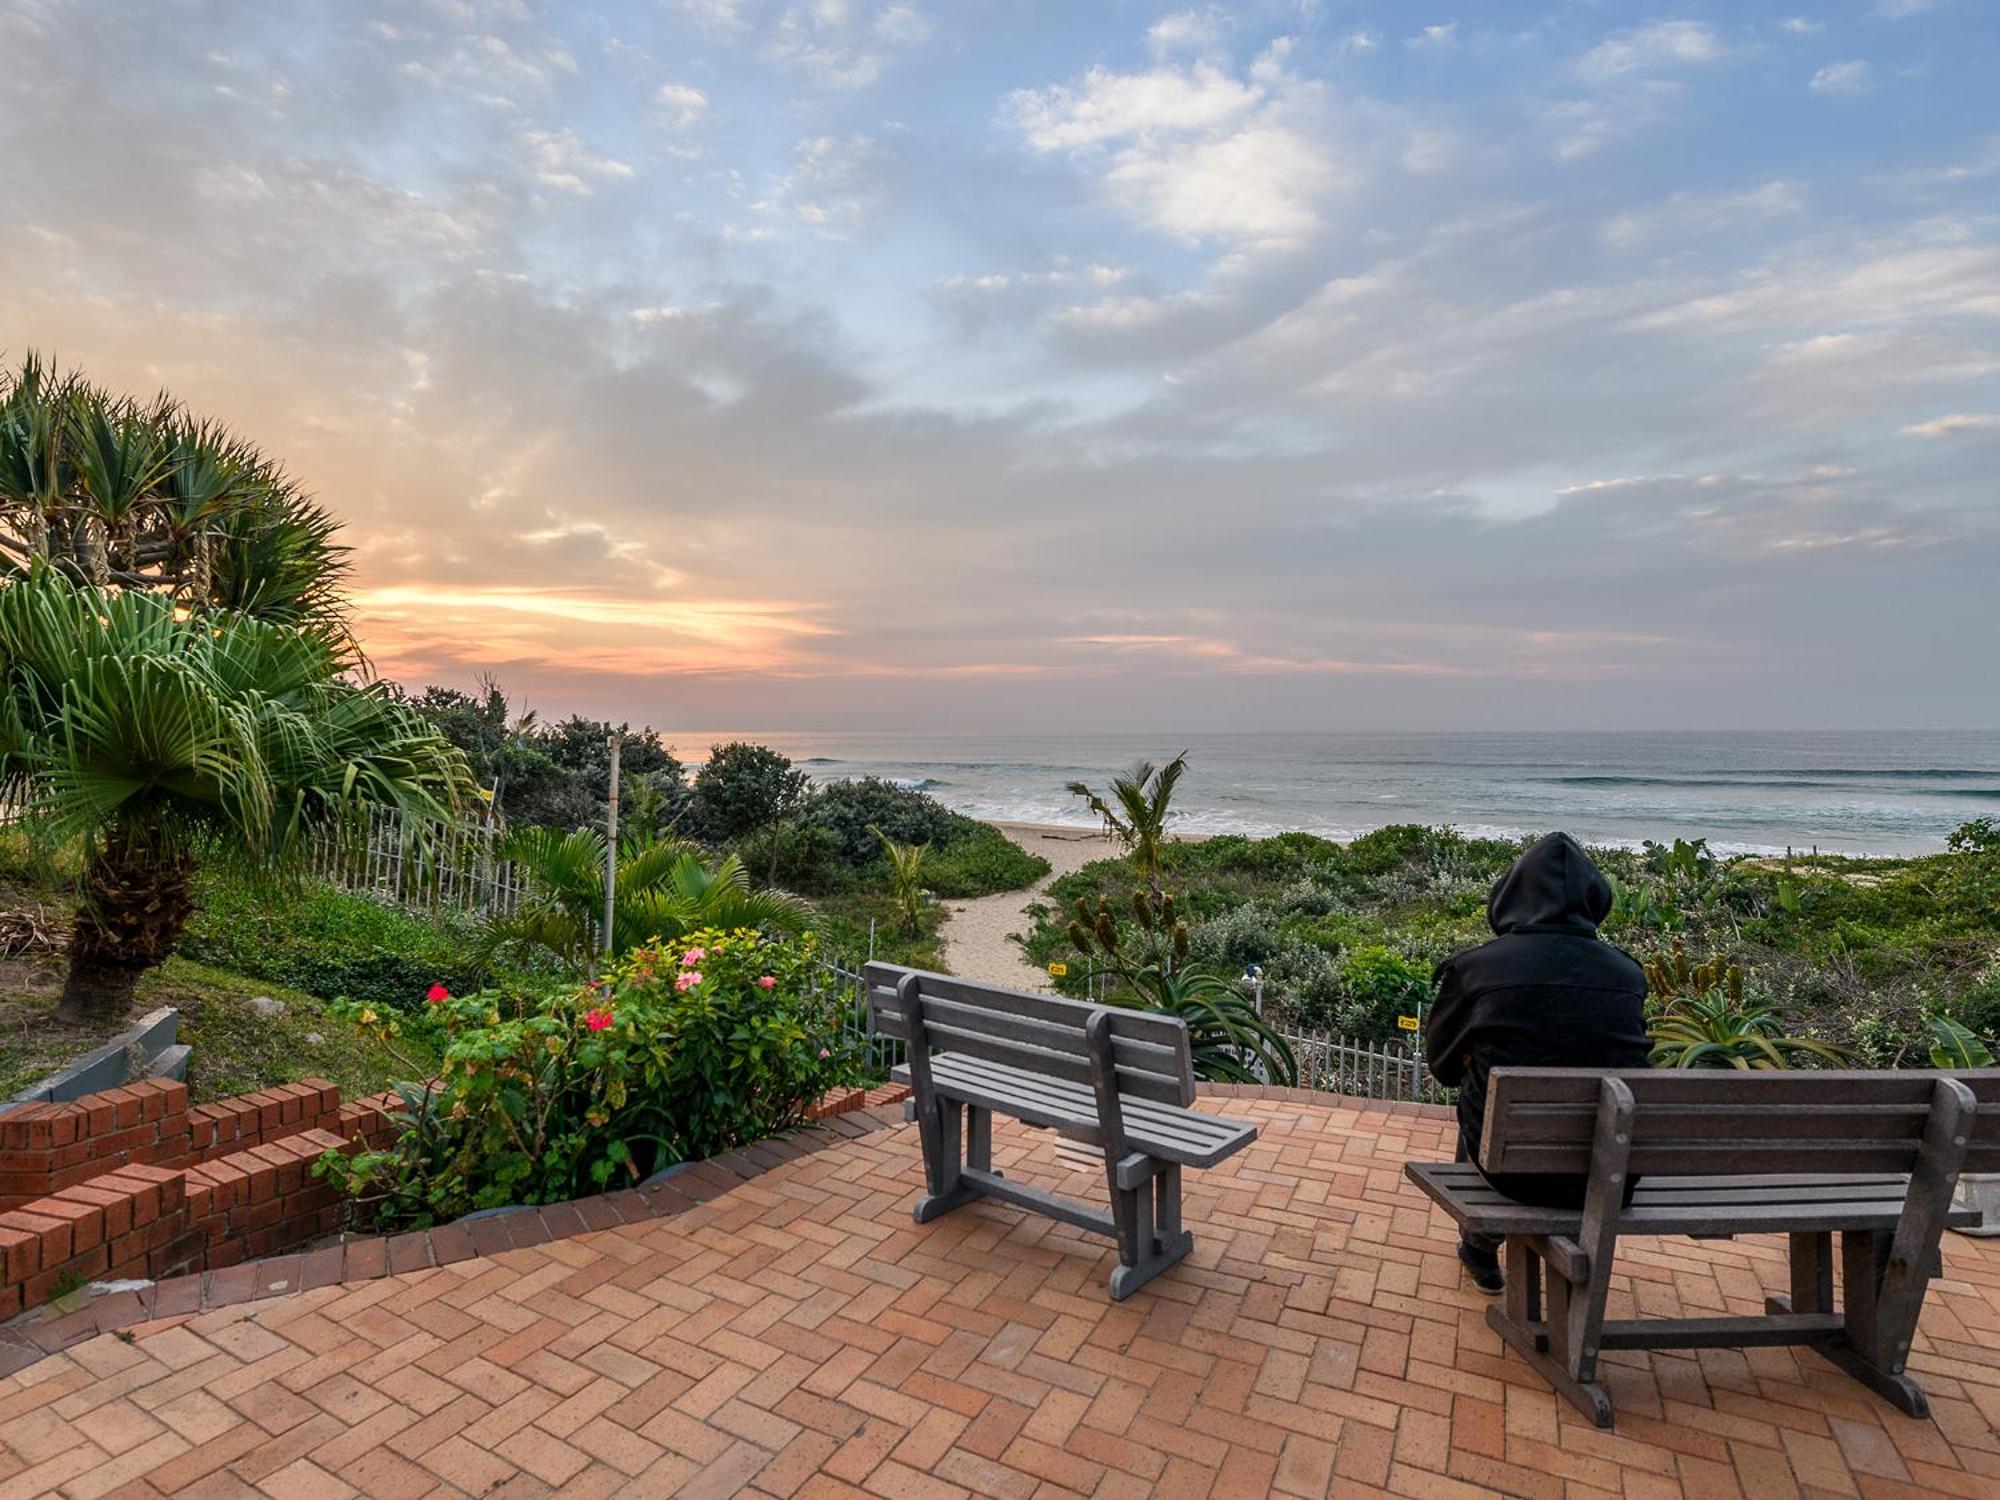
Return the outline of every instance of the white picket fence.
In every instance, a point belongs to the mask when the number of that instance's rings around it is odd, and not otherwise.
[[[415,838],[397,809],[372,807],[356,825],[312,835],[306,856],[312,873],[340,889],[431,914],[448,911],[479,917],[512,913],[525,895],[525,883],[510,861],[498,856],[498,834],[484,827],[460,827],[433,834],[427,844]]]

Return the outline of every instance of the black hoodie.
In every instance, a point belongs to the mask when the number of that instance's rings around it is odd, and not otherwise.
[[[1597,926],[1612,905],[1610,884],[1570,836],[1553,832],[1530,846],[1491,890],[1487,918],[1496,938],[1445,960],[1436,970],[1437,995],[1425,1029],[1430,1069],[1442,1084],[1459,1088],[1458,1111],[1463,1147],[1476,1162],[1489,1072],[1499,1066],[1634,1068],[1647,1066],[1650,1048],[1643,1012],[1647,989],[1644,971],[1626,952],[1597,938]],[[1496,1188],[1519,1200],[1563,1203],[1576,1198],[1577,1182],[1515,1177],[1493,1181]]]

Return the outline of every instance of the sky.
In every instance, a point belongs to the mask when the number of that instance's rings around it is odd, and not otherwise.
[[[1987,0],[1799,0],[1650,6],[1602,0],[1259,0],[1194,8],[1145,0],[238,0],[0,0],[0,353],[40,350],[118,389],[171,392],[258,442],[347,523],[356,623],[377,671],[412,685],[499,679],[519,702],[669,728],[1233,729],[1984,727],[2000,724],[2000,90],[2000,7]]]

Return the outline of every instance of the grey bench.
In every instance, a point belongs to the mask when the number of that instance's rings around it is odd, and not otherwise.
[[[1941,1232],[1977,1220],[1977,1212],[1951,1205],[1960,1172],[2000,1170],[2000,1070],[1962,1073],[1615,1071],[1502,1068],[1490,1076],[1479,1158],[1490,1172],[1588,1174],[1582,1209],[1552,1210],[1516,1203],[1493,1190],[1471,1164],[1406,1164],[1405,1173],[1465,1229],[1505,1237],[1503,1301],[1486,1314],[1500,1336],[1601,1427],[1612,1423],[1611,1401],[1595,1379],[1598,1356],[1608,1349],[1808,1345],[1908,1414],[1927,1415],[1926,1398],[1906,1367],[1927,1283],[1941,1271]],[[1789,1235],[1791,1295],[1768,1298],[1763,1315],[1606,1320],[1606,1299],[1617,1238],[1634,1234],[1730,1238],[1751,1232]],[[1842,1306],[1835,1308],[1833,1234],[1841,1235]],[[1642,1180],[1626,1205],[1624,1187],[1633,1174]]]
[[[928,1188],[914,1210],[920,1224],[980,1197],[994,1198],[1116,1240],[1120,1262],[1109,1281],[1112,1299],[1121,1300],[1188,1254],[1193,1242],[1181,1219],[1181,1168],[1213,1166],[1256,1139],[1256,1125],[1194,1111],[1195,1084],[1186,1029],[1176,1018],[1012,990],[879,963],[866,967],[871,1026],[908,1043],[908,1061],[892,1075],[912,1086]],[[1111,1214],[1082,1203],[1008,1180],[991,1167],[991,1118],[995,1111],[1103,1151]]]

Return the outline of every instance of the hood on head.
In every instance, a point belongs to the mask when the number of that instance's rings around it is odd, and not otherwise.
[[[1548,834],[1529,847],[1493,887],[1487,906],[1489,925],[1497,935],[1530,930],[1594,935],[1597,925],[1610,910],[1613,898],[1610,883],[1571,836],[1561,832]]]

